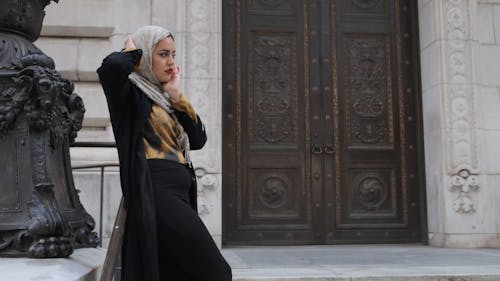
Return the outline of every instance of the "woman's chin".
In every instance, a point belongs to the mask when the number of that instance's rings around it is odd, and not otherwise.
[[[158,80],[162,85],[167,83],[171,80],[170,77],[161,77],[159,78],[157,77]]]

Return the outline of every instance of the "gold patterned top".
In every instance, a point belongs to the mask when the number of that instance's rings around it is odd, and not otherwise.
[[[177,138],[180,132],[179,131],[172,116],[157,104],[153,104],[151,113],[149,117],[149,121],[144,130],[144,135],[145,153],[147,159],[165,159],[175,161],[185,165],[185,157],[180,144],[178,143]],[[196,124],[198,121],[197,114],[188,98],[183,94],[180,99],[176,101],[170,100],[172,106],[176,111],[185,112]]]

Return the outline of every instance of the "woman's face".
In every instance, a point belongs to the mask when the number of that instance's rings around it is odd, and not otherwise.
[[[172,37],[167,37],[169,38],[164,39],[158,43],[153,51],[152,58],[152,69],[154,74],[160,83],[165,83],[169,82],[176,73],[175,54],[175,43]]]

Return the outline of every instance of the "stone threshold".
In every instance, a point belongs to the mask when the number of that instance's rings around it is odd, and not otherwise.
[[[339,246],[310,246],[288,247],[252,247],[224,248],[223,253],[233,269],[233,281],[364,281],[500,281],[500,249],[458,249],[440,248],[418,245],[343,245]]]
[[[500,281],[500,272],[496,270],[490,274],[484,272],[475,274],[464,274],[452,273],[446,274],[429,272],[429,268],[415,268],[411,269],[406,272],[391,272],[387,271],[382,273],[380,269],[371,269],[361,272],[358,268],[335,270],[325,272],[315,271],[305,268],[284,268],[278,271],[256,270],[249,272],[243,272],[240,270],[233,270],[234,277],[232,281]],[[419,271],[418,272],[410,273],[413,270]]]

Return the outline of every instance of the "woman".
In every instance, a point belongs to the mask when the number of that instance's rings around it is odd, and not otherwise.
[[[170,32],[158,26],[147,26],[141,28],[127,39],[125,49],[121,52],[115,52],[106,57],[97,71],[106,96],[120,161],[120,175],[127,213],[124,241],[122,247],[122,281],[158,281],[162,280],[181,281],[224,281],[231,280],[231,269],[220,253],[206,228],[196,213],[196,180],[189,158],[189,149],[201,149],[207,140],[203,124],[189,101],[179,88],[180,68],[175,62],[175,40]]]

